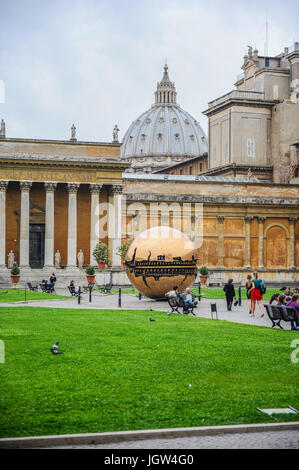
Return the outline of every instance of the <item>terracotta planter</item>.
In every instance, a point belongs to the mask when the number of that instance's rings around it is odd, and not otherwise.
[[[95,278],[95,274],[93,275],[89,275],[87,274],[86,276],[88,283],[93,283]]]
[[[200,280],[202,287],[206,287],[207,279],[208,279],[208,275],[201,275],[200,273],[199,278],[200,276]]]
[[[123,269],[126,269],[125,261],[122,261],[122,265]]]
[[[106,264],[107,263],[98,261],[97,264],[98,262],[98,268],[101,269],[105,269],[106,265]]]
[[[16,288],[17,288],[18,283],[19,281],[20,275],[11,275],[11,280],[13,284],[13,287]]]

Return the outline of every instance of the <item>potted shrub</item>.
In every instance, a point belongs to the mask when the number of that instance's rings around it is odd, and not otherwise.
[[[209,272],[207,268],[208,267],[202,266],[199,271],[200,281],[204,288],[205,286],[206,288],[206,283],[208,278]]]
[[[19,281],[20,275],[20,271],[19,267],[15,264],[11,269],[10,272],[11,276],[11,280],[13,284],[14,288],[18,288],[17,287]]]
[[[93,283],[95,278],[95,268],[92,266],[88,266],[85,271],[86,273],[86,275],[88,283]]]
[[[123,268],[125,269],[125,260],[127,252],[131,244],[131,242],[127,241],[125,241],[121,246],[117,248],[116,252],[121,258]]]
[[[95,247],[93,251],[93,255],[97,262],[98,263],[98,267],[101,269],[105,268],[105,266],[108,261],[109,255],[109,251],[108,247],[105,243],[101,242],[99,242]]]

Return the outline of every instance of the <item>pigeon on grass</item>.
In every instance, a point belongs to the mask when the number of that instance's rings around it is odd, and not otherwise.
[[[63,352],[58,350],[59,344],[58,340],[50,349],[50,350],[53,355],[62,354],[63,354]]]

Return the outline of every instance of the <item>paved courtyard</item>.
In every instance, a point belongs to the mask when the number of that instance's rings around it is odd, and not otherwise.
[[[26,306],[60,308],[89,309],[112,309],[135,310],[153,310],[152,317],[154,317],[154,311],[163,312],[167,313],[171,311],[167,301],[158,301],[146,298],[139,299],[136,295],[122,293],[121,298],[121,307],[118,306],[118,294],[105,294],[98,292],[92,293],[92,303],[89,302],[89,295],[86,293],[82,294],[82,298],[79,305],[77,297],[70,297],[67,299],[60,299],[38,300],[14,303],[0,303],[0,306]],[[218,315],[218,319],[229,321],[254,325],[271,327],[271,323],[265,311],[264,312],[264,317],[261,317],[258,307],[254,317],[249,316],[247,302],[243,300],[241,306],[232,307],[232,311],[228,312],[226,306],[226,301],[223,299],[211,300],[202,298],[194,312],[197,317],[206,318],[211,318],[211,303],[216,303]],[[57,289],[56,293],[62,295],[69,295],[68,289]],[[282,322],[283,327],[289,330],[291,325]]]

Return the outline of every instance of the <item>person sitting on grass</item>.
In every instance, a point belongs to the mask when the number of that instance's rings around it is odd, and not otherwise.
[[[228,311],[232,311],[233,298],[234,300],[234,297],[236,301],[236,296],[234,287],[233,283],[233,279],[229,279],[227,285],[226,283],[223,289],[223,290],[225,293],[227,305],[227,309]]]

